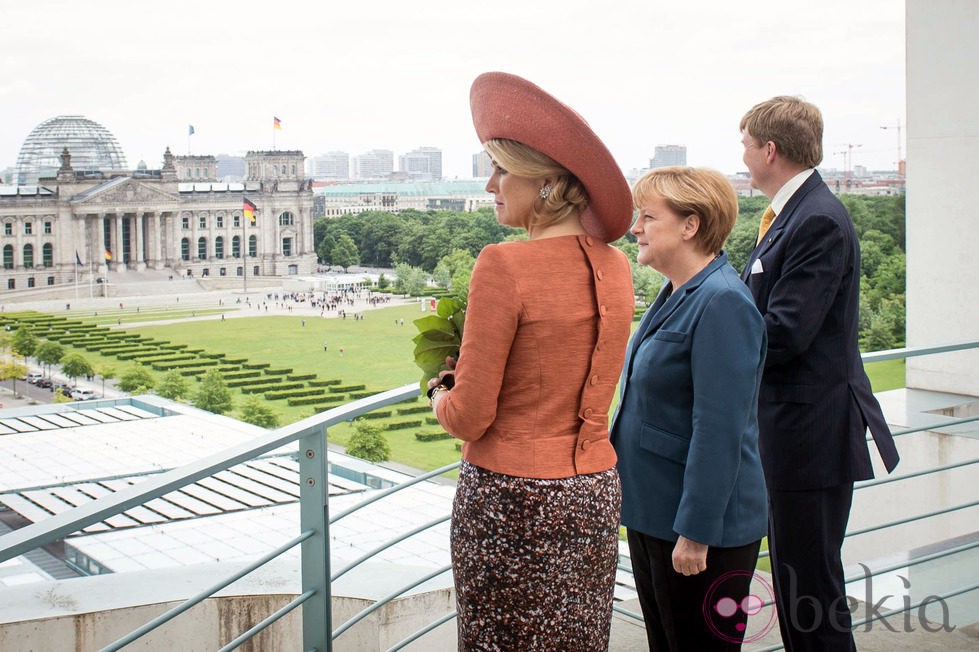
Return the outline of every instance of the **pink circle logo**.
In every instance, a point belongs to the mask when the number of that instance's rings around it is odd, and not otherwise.
[[[702,607],[704,618],[712,632],[719,638],[727,642],[736,644],[754,642],[764,637],[776,624],[776,612],[774,602],[774,590],[764,578],[744,571],[731,571],[722,575],[711,584],[705,596]],[[750,593],[753,587],[756,593]],[[753,580],[757,585],[752,587]],[[763,613],[767,610],[767,616]]]

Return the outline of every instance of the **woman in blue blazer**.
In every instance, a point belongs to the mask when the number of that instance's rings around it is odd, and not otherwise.
[[[621,383],[620,401],[611,430],[623,487],[622,524],[626,526],[633,568],[651,650],[740,650],[749,608],[745,600],[767,522],[766,492],[758,451],[757,401],[766,348],[765,326],[751,296],[721,249],[737,218],[737,197],[730,183],[714,170],[680,167],[655,168],[636,183],[632,194],[639,214],[631,230],[638,240],[638,261],[665,274],[667,282],[639,324],[629,345]]]

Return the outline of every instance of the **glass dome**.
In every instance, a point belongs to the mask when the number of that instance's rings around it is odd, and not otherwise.
[[[127,170],[126,158],[114,136],[103,126],[82,116],[69,115],[50,118],[33,129],[22,145],[16,164],[16,178],[19,185],[35,185],[39,178],[56,176],[61,164],[60,156],[64,148],[68,149],[71,159],[71,167],[76,171]]]

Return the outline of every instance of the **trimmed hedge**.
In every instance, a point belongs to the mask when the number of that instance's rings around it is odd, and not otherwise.
[[[323,396],[317,396],[313,397],[293,398],[287,399],[288,406],[297,406],[312,405],[317,408],[325,406],[328,407],[334,407],[341,404],[345,401],[345,397],[340,396],[332,397],[329,401],[325,401]]]
[[[347,393],[351,392],[362,391],[366,389],[365,383],[360,385],[336,386],[329,387],[329,391],[332,393]]]
[[[252,386],[261,386],[269,390],[274,389],[280,386],[282,381],[278,378],[270,378],[262,376],[262,377],[237,380],[231,381],[226,383],[229,388]]]
[[[392,430],[410,428],[414,428],[421,427],[423,421],[419,420],[414,420],[412,421],[407,421],[393,422],[386,424],[386,428]]]
[[[443,432],[438,432],[434,433],[415,433],[415,437],[418,441],[425,442],[441,440],[452,439],[453,437],[449,433]]]
[[[224,376],[225,381],[246,379],[251,378],[257,378],[261,376],[261,372],[256,370],[251,370],[249,371],[234,371],[226,373]]]
[[[243,366],[246,369],[265,369],[271,367],[271,363],[266,362],[264,363],[244,363]]]
[[[219,362],[215,360],[203,360],[193,357],[192,358],[173,360],[161,360],[150,363],[151,368],[157,371],[166,371],[176,369],[180,370],[204,366],[216,366]]]
[[[398,408],[396,411],[399,416],[422,413],[431,411],[430,407],[423,405],[420,405],[407,408]]]
[[[308,374],[293,374],[287,375],[287,380],[294,381],[311,381],[316,379],[316,373],[310,373]]]
[[[301,387],[298,389],[267,392],[263,397],[268,400],[279,400],[285,398],[315,396],[322,399],[325,393],[320,389],[312,389]]]
[[[369,419],[380,419],[389,417],[393,414],[391,410],[386,410],[384,411],[377,411],[364,414],[358,418]]]
[[[343,380],[337,379],[327,379],[325,380],[315,380],[309,381],[309,385],[315,387],[327,387],[341,384]]]
[[[240,391],[246,394],[259,393],[263,393],[271,391],[297,389],[303,388],[303,383],[287,383],[277,382],[279,383],[267,384],[259,384],[247,385],[240,387]]]
[[[275,376],[286,376],[294,371],[292,368],[286,369],[275,369],[268,368],[264,369],[264,374]]]

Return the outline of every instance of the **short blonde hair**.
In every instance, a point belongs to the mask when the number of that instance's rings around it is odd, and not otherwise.
[[[815,168],[822,160],[823,120],[818,107],[798,97],[786,96],[777,96],[754,106],[745,114],[740,123],[740,131],[748,134],[760,144],[770,141],[774,142],[778,151],[790,161],[807,168]]]
[[[554,179],[548,198],[540,200],[541,206],[539,210],[535,202],[532,224],[523,225],[525,229],[534,226],[549,226],[572,216],[576,218],[588,205],[588,195],[580,181],[565,168],[551,158],[535,149],[517,141],[506,139],[492,139],[483,144],[486,151],[495,162],[509,173],[528,178],[539,178],[548,177]]]
[[[683,218],[693,214],[699,216],[700,224],[694,240],[705,253],[720,253],[735,224],[738,213],[738,202],[736,193],[731,183],[720,173],[712,169],[681,166],[654,168],[636,182],[632,190],[634,205],[639,208],[654,195],[661,197],[672,211]]]

